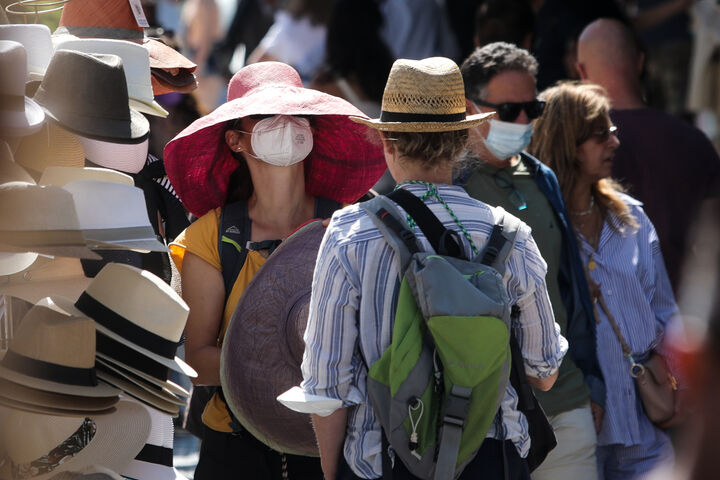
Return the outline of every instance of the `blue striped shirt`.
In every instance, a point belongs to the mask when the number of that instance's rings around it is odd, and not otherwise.
[[[660,346],[666,327],[670,321],[677,318],[678,310],[664,264],[656,231],[638,201],[624,194],[623,199],[640,226],[635,233],[626,227],[624,233],[617,230],[623,226],[611,211],[602,228],[597,252],[580,236],[580,257],[587,266],[591,255],[596,267],[589,272],[594,282],[598,284],[608,307],[637,360],[654,348]],[[644,444],[655,440],[656,429],[647,417],[637,396],[633,378],[629,374],[630,363],[624,356],[621,345],[604,311],[598,304],[597,349],[600,365],[607,388],[604,422],[598,438],[598,445],[618,444],[627,446]]]
[[[304,380],[301,387],[306,393],[341,400],[344,407],[349,407],[344,452],[345,458],[354,472],[364,479],[381,477],[381,427],[369,403],[366,387],[366,369],[358,348],[358,341],[369,365],[375,363],[390,344],[399,287],[399,274],[394,252],[363,209],[355,204],[335,213],[322,241],[314,273],[308,323],[305,335],[306,347],[302,367]],[[504,281],[511,301],[520,307],[521,314],[514,328],[523,354],[526,374],[538,378],[545,378],[556,372],[567,349],[567,343],[554,319],[545,284],[546,266],[531,236],[529,227],[523,224],[518,234],[516,245],[509,257]],[[480,249],[486,244],[496,219],[496,210],[470,197],[460,186],[437,185],[439,194],[453,210]],[[526,418],[517,410],[517,395],[509,384],[502,404],[504,428],[492,428],[487,437],[501,438],[504,430],[505,438],[512,440],[521,455],[525,456],[530,448]],[[460,230],[438,199],[432,197],[425,202],[448,229]],[[404,185],[406,189],[418,196],[428,190],[424,185]],[[416,233],[424,249],[432,249],[422,233],[416,228]],[[465,253],[472,258],[470,246],[463,236]]]

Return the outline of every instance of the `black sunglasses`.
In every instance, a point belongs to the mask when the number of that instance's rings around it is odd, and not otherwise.
[[[529,119],[533,119],[537,118],[543,113],[546,103],[545,101],[537,99],[529,102],[508,102],[497,104],[490,103],[480,100],[475,101],[476,104],[495,109],[501,121],[507,122],[511,122],[515,121],[522,110],[525,111]]]

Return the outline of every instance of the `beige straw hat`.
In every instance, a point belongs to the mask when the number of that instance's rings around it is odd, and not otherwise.
[[[95,370],[95,325],[92,319],[84,316],[71,315],[52,308],[52,302],[41,304],[45,299],[32,307],[22,320],[6,354],[0,362],[0,377],[30,388],[69,395],[93,397],[115,397],[119,394],[118,390],[98,382]]]
[[[37,407],[33,410],[43,412],[47,408],[66,411],[70,415],[81,415],[93,412],[100,412],[107,411],[115,405],[119,400],[119,396],[103,397],[86,397],[82,396],[61,394],[35,389],[13,382],[8,381],[0,378],[0,387],[1,397],[16,402],[20,402],[24,403],[28,406]]]
[[[464,84],[459,68],[452,60],[442,57],[433,57],[421,60],[398,59],[394,63],[390,72],[383,95],[380,118],[372,119],[350,116],[351,120],[381,131],[408,132],[440,132],[467,129],[486,121],[494,112],[466,116]]]
[[[38,183],[41,185],[48,185],[63,186],[71,182],[79,180],[87,180],[100,181],[124,184],[125,185],[134,186],[134,181],[131,176],[118,171],[105,168],[97,168],[87,167],[81,168],[57,166],[48,166],[44,171]]]
[[[179,417],[179,406],[171,402],[162,399],[155,395],[150,393],[133,383],[113,373],[108,373],[101,364],[98,364],[98,376],[102,381],[121,389],[124,393],[141,402],[158,410],[175,417]]]
[[[54,122],[48,122],[41,130],[33,135],[23,139],[15,154],[15,161],[27,169],[38,178],[48,166],[84,167],[85,162],[85,153],[80,139],[74,134],[62,128]]]
[[[40,256],[32,264],[23,271],[10,275],[0,275],[0,295],[6,295],[20,298],[29,302],[34,303],[45,297],[57,295],[75,301],[90,283],[92,279],[87,277],[84,273],[81,261],[77,258],[61,257],[51,258]]]

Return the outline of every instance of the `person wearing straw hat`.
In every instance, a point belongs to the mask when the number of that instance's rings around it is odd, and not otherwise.
[[[265,62],[247,66],[237,73],[230,84],[233,99],[188,127],[166,146],[164,156],[168,175],[175,190],[188,210],[200,218],[177,237],[169,248],[181,273],[183,296],[190,308],[186,332],[186,357],[198,372],[197,385],[219,386],[221,345],[232,314],[247,285],[279,243],[299,226],[314,218],[326,218],[343,203],[357,201],[376,181],[384,170],[380,145],[369,141],[366,128],[349,120],[349,115],[363,115],[360,111],[342,99],[303,87],[298,73],[290,66],[277,62]],[[260,479],[281,478],[284,472],[295,478],[317,478],[322,474],[316,458],[281,454],[261,443],[232,418],[220,391],[209,400],[203,414],[203,441],[195,478],[230,478],[242,471],[245,476]],[[225,451],[238,452],[227,456]]]
[[[397,296],[399,267],[394,251],[363,208],[350,206],[334,214],[320,247],[314,274],[302,369],[301,399],[292,407],[312,414],[325,478],[356,479],[377,479],[392,474],[393,478],[414,478],[396,455],[392,472],[383,471],[383,464],[391,460],[381,447],[381,426],[370,404],[367,389],[367,365],[372,365],[390,345]],[[418,61],[401,59],[394,63],[384,91],[381,116],[377,119],[352,118],[381,132],[386,162],[398,187],[421,199],[446,228],[455,231],[466,258],[474,258],[487,243],[496,220],[502,212],[470,198],[462,188],[452,185],[453,170],[468,141],[468,129],[485,122],[493,113],[466,115],[464,87],[460,70],[451,59],[436,57]],[[512,252],[508,256],[503,282],[511,303],[520,302],[521,311],[516,324],[524,332],[519,341],[528,382],[545,391],[552,386],[567,345],[554,321],[545,283],[545,265],[526,225],[521,223]],[[517,409],[517,394],[508,382],[497,423],[490,429],[477,454],[459,478],[497,478],[530,479],[525,459],[529,449],[528,425]],[[424,251],[430,251],[430,243],[420,229],[413,230]]]

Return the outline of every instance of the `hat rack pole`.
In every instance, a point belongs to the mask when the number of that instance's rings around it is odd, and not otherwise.
[[[10,14],[23,16],[24,23],[29,23],[29,17],[34,17],[34,23],[38,23],[40,15],[56,12],[62,10],[65,4],[72,0],[20,0],[9,4],[5,7],[5,11]]]

